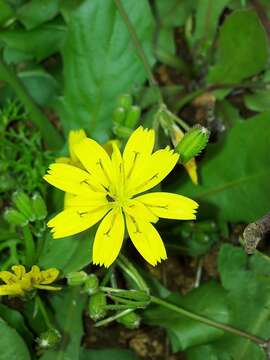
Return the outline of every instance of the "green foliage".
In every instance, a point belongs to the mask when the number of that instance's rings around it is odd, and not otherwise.
[[[73,11],[73,15],[68,24],[67,38],[63,52],[65,85],[61,108],[62,121],[66,132],[73,128],[83,127],[94,137],[102,141],[108,138],[112,124],[112,115],[119,95],[125,92],[129,92],[146,81],[146,74],[136,53],[125,24],[118,13],[113,1],[86,0],[83,4]],[[153,62],[151,55],[151,47],[153,23],[148,2],[144,0],[137,2],[135,8],[133,0],[127,0],[124,4],[133,24],[137,30],[139,39],[146,52],[149,59]]]
[[[130,351],[126,350],[110,349],[104,349],[102,350],[90,350],[86,351],[86,350],[81,353],[80,360],[106,360],[109,358],[112,360],[137,360],[139,359],[135,354]]]
[[[269,199],[265,194],[269,193],[269,178],[270,174],[269,167],[269,143],[268,134],[270,130],[269,113],[265,113],[252,118],[245,122],[238,123],[231,129],[227,133],[221,141],[216,144],[209,145],[205,156],[202,162],[200,177],[200,185],[194,186],[189,182],[178,187],[180,193],[189,195],[198,200],[201,206],[200,212],[203,217],[216,216],[227,221],[237,222],[238,221],[250,222],[254,221],[265,214],[269,209]]]

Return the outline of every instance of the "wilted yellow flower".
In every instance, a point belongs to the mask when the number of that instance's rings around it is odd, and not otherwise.
[[[111,159],[102,146],[93,140],[88,138],[75,145],[74,150],[85,170],[66,164],[55,163],[50,166],[48,174],[43,177],[47,182],[64,191],[77,195],[69,199],[68,205],[64,210],[49,221],[48,226],[52,228],[53,238],[59,238],[72,235],[88,229],[102,219],[96,234],[93,247],[93,263],[109,267],[118,255],[124,238],[125,224],[132,242],[140,253],[150,264],[155,265],[160,261],[167,258],[165,247],[159,234],[152,224],[157,222],[159,217],[163,218],[185,220],[195,219],[195,213],[198,206],[196,202],[186,197],[176,194],[157,192],[135,196],[152,188],[161,182],[170,172],[178,161],[178,155],[168,148],[159,150],[152,154],[155,138],[154,131],[140,127],[130,136],[122,156],[118,147],[114,144]]]
[[[29,272],[26,272],[25,267],[21,265],[16,265],[11,268],[13,272],[5,271],[0,271],[0,279],[6,284],[0,285],[0,296],[6,295],[17,296],[24,296],[25,292],[33,290],[34,288],[38,289],[49,290],[61,290],[61,287],[55,287],[48,285],[55,281],[59,274],[59,270],[53,268],[43,271],[40,270],[38,266],[34,265]]]

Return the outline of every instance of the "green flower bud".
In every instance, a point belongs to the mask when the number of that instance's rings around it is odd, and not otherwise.
[[[40,349],[49,349],[54,347],[59,343],[61,339],[61,335],[57,329],[53,328],[52,328],[48,330],[44,332],[43,332],[37,340],[38,345]]]
[[[199,125],[196,125],[188,131],[180,141],[176,147],[175,150],[180,156],[180,162],[183,164],[187,163],[189,160],[196,156],[204,149],[207,144],[209,138],[209,134],[210,134],[209,130]]]
[[[14,193],[13,192],[12,199],[13,202],[17,208],[27,219],[31,221],[35,220],[35,216],[33,212],[32,205],[31,201],[28,195],[23,192],[19,191],[18,191]]]
[[[28,223],[28,219],[25,216],[25,215],[20,212],[19,211],[12,208],[8,208],[4,213],[4,219],[11,225],[17,225],[24,226]]]
[[[102,292],[97,292],[90,297],[90,300],[88,306],[88,311],[90,318],[96,321],[105,317],[106,313],[106,295]]]
[[[118,100],[118,107],[122,107],[127,112],[129,111],[132,105],[132,96],[129,94],[124,94],[120,96]]]
[[[125,121],[125,126],[126,126],[131,129],[133,129],[137,123],[141,115],[141,111],[140,107],[136,106],[132,106],[127,114]]]
[[[39,193],[35,193],[32,197],[32,206],[34,214],[37,220],[42,220],[46,218],[47,214],[47,208],[45,203],[43,199]]]
[[[140,317],[139,315],[134,312],[131,312],[117,319],[117,322],[121,324],[130,329],[135,329],[139,327],[141,318]]]
[[[84,284],[84,290],[88,295],[92,295],[98,291],[99,285],[99,281],[96,275],[94,274],[90,274],[86,280]]]
[[[88,277],[87,273],[83,271],[78,271],[80,272],[72,272],[66,275],[67,281],[69,286],[79,286],[84,284]]]
[[[126,115],[126,112],[124,108],[123,107],[119,107],[115,109],[113,116],[113,120],[115,124],[119,124],[122,125],[124,123]]]

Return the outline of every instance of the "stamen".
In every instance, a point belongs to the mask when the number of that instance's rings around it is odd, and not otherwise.
[[[108,194],[106,196],[107,201],[109,202],[113,202],[116,200]]]
[[[139,229],[139,227],[134,217],[130,216],[131,220],[133,223],[135,227],[135,230],[134,234],[141,233],[142,233]]]
[[[85,212],[81,212],[77,211],[77,214],[81,217],[82,217],[90,212],[87,211]]]
[[[168,210],[169,209],[169,205],[156,205],[144,203],[147,207],[158,208],[160,208]]]
[[[140,188],[145,186],[154,179],[158,177],[159,173],[156,174],[149,179],[147,180],[146,181],[135,188],[135,192],[137,189],[141,189]]]
[[[109,184],[111,182],[109,177],[102,163],[102,161],[100,158],[99,161],[95,164],[98,165],[102,168],[101,169],[103,172]]]
[[[114,214],[114,216],[112,218],[111,223],[109,227],[108,231],[105,232],[104,235],[110,237],[110,233],[112,229],[116,218],[116,214]]]

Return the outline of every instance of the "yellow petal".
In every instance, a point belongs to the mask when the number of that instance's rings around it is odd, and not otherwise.
[[[113,151],[113,148],[116,144],[119,148],[121,144],[119,140],[118,139],[108,140],[104,145],[103,143],[103,147],[108,154],[110,156],[111,156]]]
[[[11,266],[13,267],[11,268],[14,273],[18,279],[21,279],[26,272],[25,267],[21,265],[13,265],[15,266]]]
[[[14,274],[8,271],[1,271],[0,274],[0,279],[7,284],[13,284],[18,281],[17,276]]]
[[[55,163],[50,165],[48,172],[48,174],[44,176],[45,180],[52,185],[66,192],[73,194],[83,194],[87,193],[91,194],[96,191],[102,192],[104,189],[89,173],[77,167],[71,165],[58,163]]]
[[[154,153],[150,156],[144,159],[144,162],[140,169],[138,169],[129,180],[127,184],[127,191],[133,195],[143,192],[150,189],[160,183],[172,170],[178,161],[179,155],[175,153],[167,147],[166,149],[159,150]]]
[[[121,210],[112,210],[102,221],[97,231],[94,242],[93,249],[93,263],[95,264],[104,265],[105,267],[109,267],[117,257],[120,251],[122,244],[124,236],[124,221],[123,216]]]
[[[145,221],[150,222],[156,223],[158,221],[158,217],[152,212],[150,208],[146,207],[142,202],[135,200],[137,199],[133,199],[128,201],[127,206],[125,206],[124,211],[132,217],[140,217],[144,219]]]
[[[69,208],[61,212],[48,222],[48,226],[53,228],[52,230],[53,238],[60,238],[73,235],[81,232],[89,228],[98,222],[110,209],[110,204],[104,206],[88,208],[80,208],[80,210],[77,208]]]
[[[68,208],[69,206],[70,201],[72,198],[78,196],[70,193],[65,192],[67,193],[64,194],[64,209]]]
[[[75,153],[80,161],[88,172],[101,184],[108,189],[112,179],[111,180],[112,166],[111,161],[108,155],[104,149],[98,143],[91,139],[86,138],[74,147]]]
[[[108,201],[105,193],[94,192],[90,194],[92,195],[87,194],[87,193],[83,195],[75,195],[69,196],[65,209],[66,208],[76,207],[79,212],[81,207],[82,209],[92,210],[94,208],[105,206],[108,204]]]
[[[166,251],[162,240],[159,234],[152,224],[146,221],[141,218],[135,218],[130,216],[126,214],[126,220],[128,232],[131,240],[136,248],[144,258],[147,261],[154,266],[159,262],[167,258]]]
[[[198,185],[198,182],[197,167],[195,158],[193,158],[187,162],[184,166],[186,170],[194,185]]]
[[[132,177],[135,172],[143,166],[145,157],[150,156],[153,150],[155,139],[155,135],[154,130],[150,129],[145,129],[141,126],[135,130],[130,137],[126,145],[124,150],[123,157],[126,178],[128,179]]]
[[[17,284],[7,285],[1,285],[0,288],[0,296],[9,295],[11,296],[22,295],[24,294],[24,292],[20,286],[20,285],[16,283]]]
[[[87,137],[87,136],[84,130],[82,129],[78,129],[80,130],[73,130],[69,132],[68,142],[69,144],[69,150],[72,161],[74,162],[78,161],[78,159],[75,153],[74,149],[76,144],[80,143],[81,141]]]
[[[57,278],[59,274],[59,270],[55,268],[51,268],[43,271],[41,271],[41,275],[40,284],[49,284],[55,281]]]
[[[47,285],[35,285],[34,287],[38,289],[44,290],[55,291],[59,291],[63,288],[60,287],[56,287]]]
[[[112,144],[113,149],[111,161],[112,161],[112,167],[113,171],[112,176],[113,182],[111,190],[112,193],[115,193],[117,191],[118,194],[121,193],[121,190],[124,190],[124,185],[125,187],[124,180],[125,176],[124,171],[122,155],[121,154],[118,145],[115,143]]]
[[[140,201],[147,207],[157,216],[163,218],[183,220],[191,220],[196,218],[196,209],[198,208],[198,204],[193,200],[181,195],[169,193],[161,192],[156,192],[152,193],[145,194],[136,198],[136,200]]]

